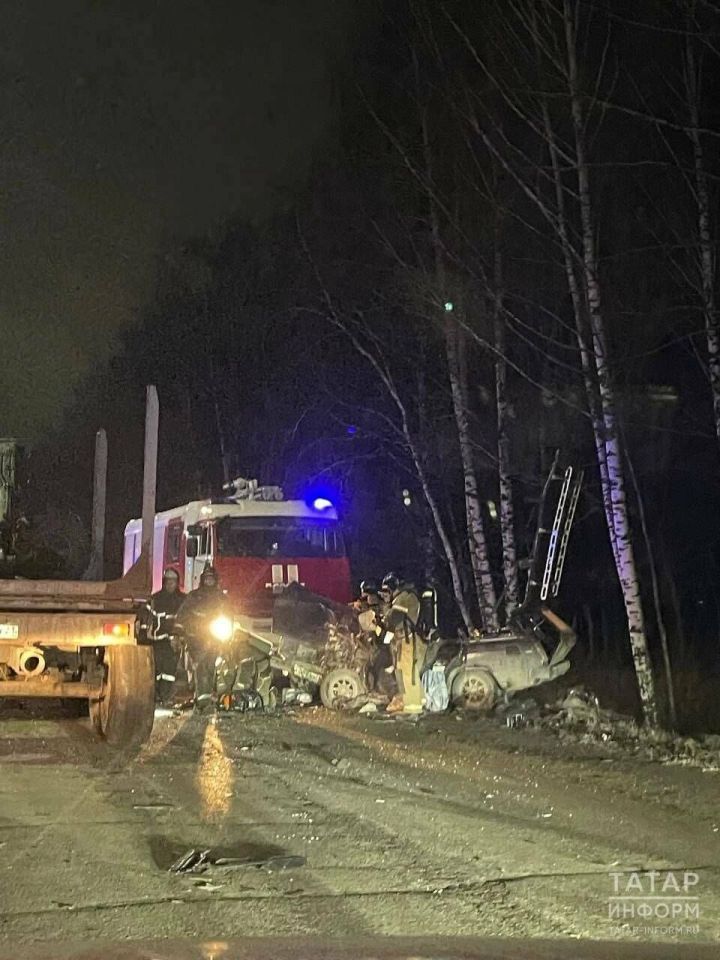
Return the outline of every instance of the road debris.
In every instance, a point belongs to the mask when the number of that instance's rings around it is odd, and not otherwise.
[[[506,704],[499,704],[496,710],[496,715],[505,719],[506,726],[510,728],[520,728],[526,726],[533,720],[539,716],[540,709],[538,704],[535,700],[529,699],[524,699],[519,701],[511,701]]]
[[[373,701],[368,701],[362,706],[358,712],[362,715],[374,714],[378,712],[378,704]]]
[[[349,768],[351,765],[351,761],[346,756],[341,758],[335,758],[330,762],[336,769],[341,770]]]
[[[533,725],[554,731],[561,740],[590,744],[601,744],[610,750],[647,760],[670,764],[678,764],[699,767],[705,772],[720,772],[720,735],[707,735],[701,739],[680,735],[661,729],[641,726],[633,718],[602,707],[597,696],[581,687],[570,689],[563,699],[548,707],[533,721]]]
[[[177,873],[201,872],[206,868],[210,852],[210,848],[203,850],[192,849],[175,861],[169,868],[169,872]]]
[[[261,859],[239,858],[219,858],[208,865],[213,868],[231,871],[250,868],[264,869],[273,872],[294,869],[305,865],[307,861],[303,855],[279,855]]]
[[[266,856],[255,857],[249,856],[245,857],[223,856],[209,848],[202,850],[193,848],[178,859],[168,868],[168,872],[176,874],[190,873],[205,874],[208,870],[233,871],[251,868],[279,871],[297,868],[306,865],[306,858],[300,855],[284,854],[274,854]]]

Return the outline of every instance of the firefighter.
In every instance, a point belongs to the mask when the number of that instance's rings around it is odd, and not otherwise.
[[[396,691],[394,679],[394,666],[390,647],[381,642],[379,634],[383,615],[389,607],[381,595],[381,588],[376,580],[363,580],[360,585],[359,597],[351,603],[357,613],[360,630],[370,643],[372,650],[369,668],[372,690],[385,694],[391,698]]]
[[[384,604],[380,594],[380,588],[375,580],[364,580],[360,582],[359,597],[352,602],[352,607],[357,613],[361,630],[366,633],[374,632],[376,619],[382,615]]]
[[[200,578],[199,586],[187,595],[178,613],[177,618],[184,634],[187,653],[190,661],[194,685],[194,707],[197,712],[203,712],[212,706],[215,669],[216,650],[210,630],[210,622],[221,612],[224,596],[220,587],[216,571],[212,565],[206,565]]]
[[[421,674],[426,647],[417,631],[420,612],[420,602],[413,585],[403,580],[395,573],[388,573],[383,579],[380,594],[389,606],[383,616],[380,635],[382,643],[391,651],[392,662],[385,672],[394,671],[397,691],[387,708],[388,713],[418,713],[422,711],[423,701],[423,689],[421,683]]]
[[[154,650],[156,678],[156,700],[162,704],[170,700],[176,678],[176,670],[178,658],[172,644],[176,618],[185,596],[179,588],[179,576],[176,570],[168,567],[163,573],[162,588],[151,597],[147,606],[150,616],[150,627]]]

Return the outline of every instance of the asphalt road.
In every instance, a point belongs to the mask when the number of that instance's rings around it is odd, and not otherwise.
[[[720,773],[613,757],[597,747],[564,746],[546,731],[508,730],[490,722],[443,716],[412,723],[331,714],[319,708],[272,716],[223,717],[216,723],[189,717],[157,719],[152,739],[138,757],[124,762],[95,742],[85,722],[19,705],[0,708],[0,955],[18,956],[18,945],[44,940],[58,943],[174,938],[440,936],[657,941],[682,943],[687,957],[697,943],[720,940]],[[171,874],[167,868],[186,851],[211,848],[211,856],[250,860],[199,874]],[[626,919],[608,916],[620,902]],[[648,873],[656,870],[654,891]]]

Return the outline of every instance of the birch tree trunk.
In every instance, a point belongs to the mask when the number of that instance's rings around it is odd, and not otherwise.
[[[432,492],[427,475],[418,452],[408,432],[405,432],[415,467],[426,501],[431,512],[437,533],[442,545],[450,571],[454,594],[464,623],[469,633],[473,628],[472,619],[466,603],[458,563],[437,502]]]
[[[466,601],[457,560],[451,541],[446,529],[438,503],[434,496],[420,452],[410,430],[405,406],[391,380],[385,379],[386,384],[400,414],[403,435],[408,446],[421,487],[432,516],[435,527],[448,563],[455,597],[464,623],[469,633],[473,627],[472,621]]]
[[[453,315],[453,303],[447,301],[443,325],[449,382],[462,466],[468,544],[478,607],[484,629],[494,631],[498,629],[495,589],[492,578],[475,468],[467,400],[467,387],[464,376],[463,334]],[[421,111],[422,140],[427,188],[426,193],[431,232],[432,249],[438,293],[444,303],[449,294],[443,254],[437,205],[432,187],[433,177],[432,157],[426,109]]]
[[[671,730],[677,730],[677,713],[675,697],[675,685],[667,631],[662,606],[659,581],[656,562],[646,518],[644,502],[632,462],[626,448],[626,457],[630,477],[634,488],[640,523],[647,553],[655,615],[665,673],[668,715]]]
[[[618,564],[617,548],[606,451],[604,440],[604,428],[597,382],[588,342],[585,302],[576,274],[575,253],[569,237],[565,200],[565,190],[555,136],[546,98],[541,100],[544,132],[550,157],[556,204],[556,227],[562,250],[568,288],[573,308],[581,367],[592,427],[600,480],[602,500],[614,561]]]
[[[577,187],[580,212],[583,276],[592,340],[594,366],[597,378],[604,433],[603,437],[612,511],[612,523],[616,544],[616,564],[625,606],[632,652],[645,721],[651,726],[657,726],[658,718],[654,679],[648,652],[646,633],[630,526],[612,380],[608,362],[595,243],[592,203],[585,137],[586,126],[579,86],[576,44],[576,21],[570,0],[563,0],[563,14],[567,60],[567,78],[575,142]]]
[[[323,290],[329,312],[334,322],[350,339],[357,352],[365,358],[375,370],[388,393],[399,414],[401,433],[408,450],[447,561],[457,605],[468,633],[474,628],[463,588],[458,562],[438,503],[434,495],[419,446],[411,430],[406,406],[391,374],[384,361],[367,348],[361,340],[337,316],[328,293]]]
[[[467,528],[472,571],[483,628],[494,632],[498,627],[495,592],[488,555],[486,538],[474,462],[465,386],[463,382],[462,334],[449,311],[445,321],[445,336],[448,372],[462,464]]]
[[[698,232],[700,285],[706,338],[709,376],[712,394],[714,417],[717,437],[720,442],[720,332],[717,313],[715,289],[715,253],[711,225],[711,202],[708,176],[705,165],[704,150],[700,132],[699,78],[693,38],[689,29],[685,38],[685,81],[690,122],[689,133],[693,151],[694,197],[697,209],[697,228]]]
[[[508,431],[509,407],[506,391],[507,367],[505,360],[505,325],[502,314],[502,261],[500,252],[496,249],[495,253],[493,318],[495,354],[495,369],[499,502],[499,513],[503,554],[505,624],[519,604],[519,583],[512,483],[510,465],[510,443]]]

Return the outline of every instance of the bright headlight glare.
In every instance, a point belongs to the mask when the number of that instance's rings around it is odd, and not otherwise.
[[[221,614],[212,620],[209,627],[211,635],[217,640],[223,642],[227,642],[232,638],[234,626],[231,618]]]

